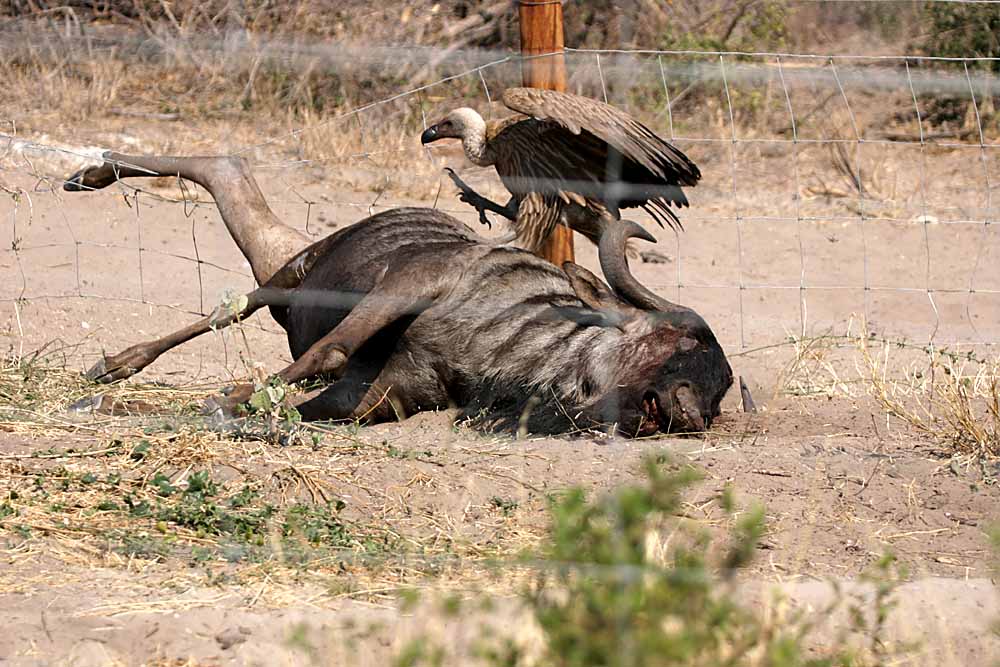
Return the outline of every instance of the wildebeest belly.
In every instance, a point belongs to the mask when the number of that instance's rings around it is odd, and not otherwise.
[[[465,261],[473,261],[485,251],[474,242],[474,235],[468,228],[443,213],[426,209],[394,209],[366,219],[339,232],[336,240],[310,270],[295,293],[287,312],[289,346],[293,358],[299,358],[308,348],[338,325],[363,296],[374,288],[379,278],[392,262],[410,261],[422,255],[428,256],[428,268],[443,271],[455,270],[455,255],[469,254]]]
[[[492,246],[471,240],[457,224],[412,223],[406,234],[379,223],[377,216],[357,225],[364,236],[333,245],[305,277],[288,310],[288,340],[295,359],[340,324],[365,295],[398,300],[404,305],[420,291],[389,279],[404,266],[401,275],[427,276],[429,281],[439,279],[434,304],[422,312],[407,314],[380,332],[371,332],[371,338],[349,358],[344,375],[325,392],[329,403],[311,418],[367,415],[376,421],[406,416],[422,410],[465,405],[482,385],[499,374],[525,381],[559,354],[552,347],[578,325],[553,320],[552,305],[581,306],[562,270],[524,251]],[[379,283],[379,276],[386,272],[386,279]]]

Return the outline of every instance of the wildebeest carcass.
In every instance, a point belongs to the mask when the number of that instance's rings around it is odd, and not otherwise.
[[[634,222],[608,225],[599,240],[599,259],[609,285],[571,261],[560,268],[519,249],[494,245],[451,216],[432,209],[402,208],[376,214],[313,243],[279,221],[268,206],[243,159],[222,157],[151,157],[105,153],[105,164],[75,173],[64,186],[71,191],[106,187],[119,178],[174,175],[199,183],[213,195],[227,227],[248,261],[260,286],[237,303],[164,338],[136,345],[100,361],[87,375],[105,383],[134,375],[171,347],[267,306],[286,332],[294,362],[276,374],[288,384],[315,377],[329,383],[317,395],[307,395],[297,407],[305,419],[363,418],[367,421],[393,420],[424,410],[454,407],[478,427],[553,433],[610,427],[630,437],[668,431],[702,431],[718,416],[720,402],[733,380],[730,366],[712,331],[695,311],[668,302],[643,287],[629,272],[623,251],[628,237],[653,238]],[[238,385],[216,403],[229,411],[247,400],[255,387]]]

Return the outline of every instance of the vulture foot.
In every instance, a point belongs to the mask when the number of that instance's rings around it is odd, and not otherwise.
[[[512,213],[508,207],[504,207],[484,197],[475,191],[467,184],[450,168],[444,168],[460,192],[458,196],[459,200],[474,207],[479,212],[479,221],[492,230],[492,224],[486,215],[486,210],[499,214],[512,221],[516,218],[516,212]]]

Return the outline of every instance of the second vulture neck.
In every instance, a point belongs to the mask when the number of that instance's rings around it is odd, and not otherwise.
[[[467,157],[474,165],[486,167],[494,164],[495,157],[487,141],[487,126],[485,120],[477,114],[469,114],[465,119],[465,124],[462,141],[464,151]]]

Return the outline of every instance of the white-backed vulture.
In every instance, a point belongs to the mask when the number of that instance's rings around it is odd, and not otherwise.
[[[701,177],[699,169],[686,155],[629,115],[605,103],[572,94],[532,88],[509,88],[502,95],[503,104],[518,114],[489,122],[471,108],[454,109],[440,122],[426,129],[420,137],[423,145],[444,138],[461,138],[466,157],[477,166],[494,166],[513,198],[503,207],[475,193],[449,169],[449,173],[462,192],[460,198],[479,209],[480,220],[488,224],[484,211],[490,210],[511,219],[517,239],[526,248],[536,251],[560,221],[594,240],[595,218],[607,216],[620,220],[620,208],[643,207],[662,226],[681,227],[674,209],[689,205],[681,186],[694,186]]]

